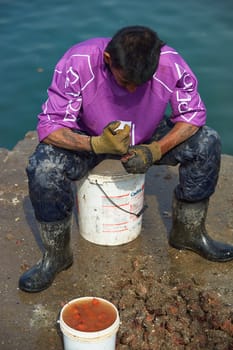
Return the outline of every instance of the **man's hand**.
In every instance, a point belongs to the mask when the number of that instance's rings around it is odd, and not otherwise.
[[[149,168],[151,166],[158,160],[162,157],[161,152],[160,146],[158,142],[153,142],[149,145],[145,144],[139,145],[138,146],[130,147],[128,152],[121,160],[123,165],[128,173],[145,173]]]
[[[130,127],[126,124],[123,129],[116,130],[120,125],[120,121],[114,121],[106,126],[103,131],[102,135],[98,136],[92,136],[90,141],[93,152],[97,154],[105,154],[123,155],[127,153],[130,142]]]

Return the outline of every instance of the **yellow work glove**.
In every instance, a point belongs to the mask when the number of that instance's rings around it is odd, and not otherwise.
[[[162,155],[159,143],[154,141],[150,144],[143,144],[136,146],[130,147],[128,152],[121,160],[123,165],[128,173],[145,173],[149,168],[152,165],[161,158]]]
[[[103,133],[99,136],[92,136],[90,141],[93,152],[97,154],[104,154],[123,155],[127,153],[130,143],[130,127],[126,124],[123,129],[117,129],[120,125],[120,121],[114,121],[106,126],[103,131]]]

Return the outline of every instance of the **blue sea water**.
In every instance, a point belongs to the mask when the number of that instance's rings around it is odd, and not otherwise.
[[[21,0],[0,0],[0,72],[1,82],[0,105],[0,147],[12,149],[19,140],[23,139],[26,132],[36,128],[37,120],[37,115],[40,111],[41,105],[47,97],[47,88],[50,83],[54,67],[57,61],[70,46],[77,42],[96,36],[111,36],[118,29],[123,26],[137,24],[147,25],[156,30],[161,38],[181,53],[197,76],[199,81],[199,90],[208,110],[208,124],[217,130],[221,134],[223,148],[221,152],[233,155],[233,114],[232,110],[233,102],[233,4],[232,0],[147,0],[143,1],[135,0],[92,0],[86,1],[71,0],[67,1],[57,0]]]

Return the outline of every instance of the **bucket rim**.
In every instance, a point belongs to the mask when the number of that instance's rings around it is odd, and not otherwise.
[[[60,316],[58,322],[60,325],[61,330],[63,334],[70,338],[82,341],[82,342],[86,342],[90,341],[94,342],[103,338],[111,337],[112,335],[116,334],[119,328],[120,324],[119,312],[114,304],[104,298],[91,296],[85,296],[87,297],[83,297],[75,298],[66,303],[62,308],[60,312]],[[73,328],[67,325],[63,319],[63,313],[67,306],[81,300],[89,300],[94,298],[104,302],[110,305],[115,310],[116,314],[116,318],[114,322],[108,327],[102,330],[91,332],[80,331]]]
[[[145,175],[146,174],[129,174],[131,173],[125,174],[100,174],[88,173],[87,178],[88,179],[90,183],[96,183],[96,181],[100,183],[105,183],[109,182],[111,183],[116,181],[120,181],[132,180],[139,178],[143,179],[144,181]]]

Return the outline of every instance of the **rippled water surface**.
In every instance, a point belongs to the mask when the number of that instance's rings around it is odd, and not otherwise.
[[[151,27],[158,32],[159,36],[171,46],[175,47],[189,63],[199,80],[199,89],[208,110],[208,124],[218,130],[222,138],[223,148],[223,153],[233,154],[233,115],[232,111],[233,101],[233,4],[232,0],[185,0],[158,0],[138,1],[117,0],[81,1],[75,0],[63,1],[59,0],[55,1],[36,0],[32,1],[0,0],[0,54],[1,60],[0,69],[1,83],[0,106],[0,147],[12,148],[25,134],[29,130],[34,130],[37,122],[37,115],[46,97],[46,91],[51,79],[54,66],[60,57],[70,46],[79,41],[95,36],[110,36],[118,29],[123,26],[135,24],[143,24]]]

